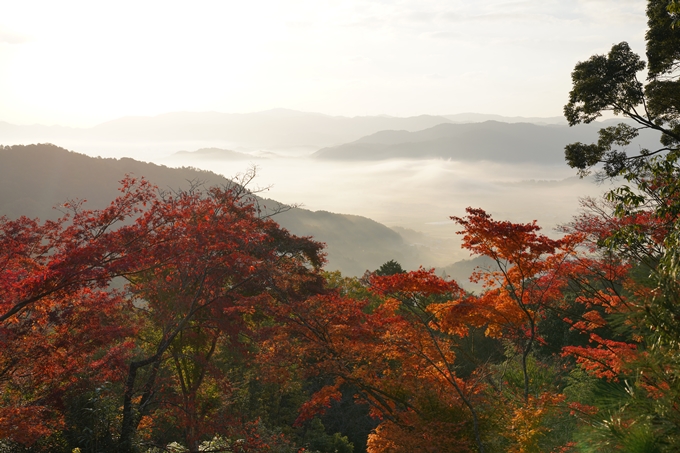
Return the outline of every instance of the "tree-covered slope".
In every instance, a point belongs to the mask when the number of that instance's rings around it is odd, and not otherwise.
[[[34,145],[5,147],[0,150],[0,214],[13,219],[22,215],[44,219],[60,216],[58,206],[70,199],[87,200],[86,207],[99,208],[106,206],[118,193],[119,182],[127,174],[137,177],[144,177],[163,190],[186,188],[193,182],[199,182],[209,185],[229,184],[229,180],[215,173],[189,168],[170,168],[127,158],[119,159],[94,158],[68,151],[52,144]],[[397,259],[412,266],[418,266],[416,257],[407,254],[409,249],[400,236],[392,230],[383,225],[363,217],[337,214],[321,211],[314,212],[304,209],[297,208],[275,215],[275,220],[296,235],[312,235],[316,240],[326,243],[328,256],[328,270],[339,270],[348,275],[361,275],[366,269],[374,269],[389,259]],[[262,200],[262,205],[270,209],[278,207],[278,203],[271,200]]]
[[[375,133],[350,143],[322,149],[316,152],[313,156],[321,159],[344,160],[378,160],[400,158],[410,159],[439,158],[460,161],[531,162],[546,164],[561,164],[564,159],[564,144],[576,141],[591,141],[597,137],[598,126],[588,125],[577,128],[570,128],[563,126],[522,123],[511,124],[491,121],[481,123],[461,124],[442,124],[416,132],[388,130]],[[647,146],[658,142],[658,135],[654,132],[642,133],[638,143]]]

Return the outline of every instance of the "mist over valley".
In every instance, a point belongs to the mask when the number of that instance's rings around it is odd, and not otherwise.
[[[680,446],[680,0],[580,1],[290,1],[110,2],[37,0],[8,2],[0,17],[0,418],[0,453],[440,453],[595,452],[676,453]]]
[[[114,183],[130,171],[166,188],[179,187],[189,179],[231,178],[255,169],[256,177],[249,188],[269,200],[304,208],[278,215],[277,220],[297,235],[311,235],[327,244],[330,269],[357,276],[390,259],[398,259],[408,270],[421,266],[443,268],[470,256],[459,248],[460,241],[449,215],[461,215],[467,206],[481,207],[496,217],[518,222],[537,221],[550,236],[556,226],[569,221],[578,211],[580,197],[597,196],[607,189],[589,178],[581,179],[564,163],[563,150],[566,143],[596,141],[598,128],[615,120],[569,128],[556,118],[509,118],[496,115],[469,114],[399,118],[385,116],[348,118],[280,109],[251,114],[178,113],[147,117],[126,117],[89,128],[0,125],[0,140],[3,144],[49,142],[92,157],[122,158],[111,172],[108,192],[94,199],[101,203],[113,195]],[[56,163],[44,171],[53,173],[40,181],[69,180],[69,184],[93,171],[77,169],[79,165],[93,165],[73,156],[72,164]],[[5,164],[5,187],[9,187],[15,177],[29,182],[36,168]],[[59,193],[63,199],[50,198],[49,206],[62,202],[64,197],[93,199],[89,191],[102,182],[92,180],[71,192]],[[31,199],[24,213],[20,207],[24,197],[17,197],[11,205],[5,200],[3,215],[29,214],[28,206],[49,201]],[[655,133],[643,133],[631,147],[653,147],[658,140]],[[216,175],[168,173],[162,166],[209,171]],[[367,219],[392,229],[379,234]],[[162,165],[132,166],[130,159]]]

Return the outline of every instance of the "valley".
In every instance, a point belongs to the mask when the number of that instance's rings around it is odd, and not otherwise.
[[[129,172],[146,177],[163,188],[178,187],[195,178],[222,182],[253,170],[257,174],[250,187],[262,197],[300,208],[278,216],[276,220],[296,234],[311,235],[327,244],[328,270],[338,270],[348,275],[360,275],[390,259],[398,260],[408,269],[435,267],[440,270],[470,256],[461,249],[456,229],[448,217],[461,214],[467,206],[482,207],[496,216],[518,222],[538,221],[548,235],[557,236],[553,228],[569,221],[578,211],[580,197],[597,197],[607,189],[589,178],[580,179],[563,163],[563,145],[572,141],[593,141],[600,123],[570,129],[551,118],[533,120],[535,124],[496,115],[425,116],[406,118],[384,117],[337,117],[278,109],[249,115],[201,114],[169,114],[156,117],[124,118],[87,129],[7,126],[0,128],[0,143],[28,143],[26,137],[33,136],[36,142],[51,142],[75,152],[101,159],[90,161],[70,156],[81,163],[56,163],[34,182],[35,168],[22,170],[18,163],[3,164],[5,186],[13,185],[13,190],[3,192],[7,197],[23,184],[70,184],[78,177],[105,173],[109,190],[94,196],[96,182],[91,179],[61,196],[105,201],[112,193],[113,184]],[[43,208],[62,202],[50,188],[44,189],[54,196],[50,200],[19,197],[5,204],[5,215],[43,214],[28,207],[43,203]],[[382,224],[391,229],[390,235],[379,234],[383,241],[374,241],[374,225]],[[654,146],[655,134],[642,134],[636,146]],[[119,159],[115,170],[93,169],[104,161],[113,158]],[[459,280],[467,282],[466,275],[454,275]],[[194,169],[211,173],[192,173]]]

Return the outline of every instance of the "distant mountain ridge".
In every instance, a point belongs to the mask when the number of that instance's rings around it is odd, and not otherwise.
[[[587,143],[597,141],[598,136],[597,132],[602,127],[601,123],[572,127],[553,125],[539,125],[527,123],[503,123],[496,121],[488,121],[481,123],[457,124],[446,123],[416,132],[400,130],[381,131],[361,138],[353,142],[337,146],[324,148],[313,154],[315,158],[333,160],[357,160],[412,159],[437,158],[461,161],[532,162],[546,164],[560,164],[564,162],[564,148],[566,144],[580,141]],[[658,146],[658,133],[644,130],[631,147],[639,146],[650,147]]]
[[[510,123],[531,123],[541,125],[553,124],[556,125],[567,125],[567,122],[564,116],[542,117],[524,117],[520,116],[510,117],[493,114],[484,114],[467,112],[458,114],[444,115],[443,116],[455,123],[470,123],[490,121],[494,121]]]
[[[408,117],[397,117],[385,115],[344,117],[282,109],[275,109],[266,111],[242,114],[211,112],[175,112],[152,116],[131,116],[119,118],[86,128],[36,125],[16,125],[0,121],[0,143],[5,145],[44,142],[65,144],[69,147],[92,155],[96,146],[104,143],[121,148],[135,144],[135,150],[144,149],[144,144],[167,144],[167,149],[175,151],[178,143],[184,143],[183,147],[194,148],[218,147],[239,151],[239,148],[252,150],[265,149],[308,149],[312,151],[353,141],[382,130],[403,130],[413,132],[446,123],[472,123],[490,120],[512,123],[520,121],[550,124],[557,122],[558,117],[540,118],[505,117],[500,115],[469,113],[450,115],[424,115]]]
[[[171,142],[208,143],[214,146],[219,143],[220,147],[281,148],[307,147],[316,149],[326,146],[351,141],[380,130],[390,129],[419,130],[450,121],[442,116],[424,115],[405,118],[380,116],[344,117],[277,109],[269,111],[243,114],[235,114],[211,112],[179,112],[147,117],[125,117],[103,123],[90,128],[76,128],[35,126],[19,126],[0,122],[0,144],[46,142],[96,142],[119,143]]]

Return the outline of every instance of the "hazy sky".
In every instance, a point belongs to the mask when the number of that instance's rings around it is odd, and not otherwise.
[[[87,126],[125,115],[152,115],[172,111],[194,111],[249,112],[279,107],[347,116],[381,114],[404,116],[423,114],[449,114],[469,111],[517,116],[559,116],[570,87],[570,73],[576,62],[607,51],[614,42],[628,41],[636,52],[644,54],[645,0],[535,0],[519,1],[427,0],[379,1],[349,0],[287,0],[135,1],[3,0],[0,17],[0,120],[18,124],[34,123]]]

